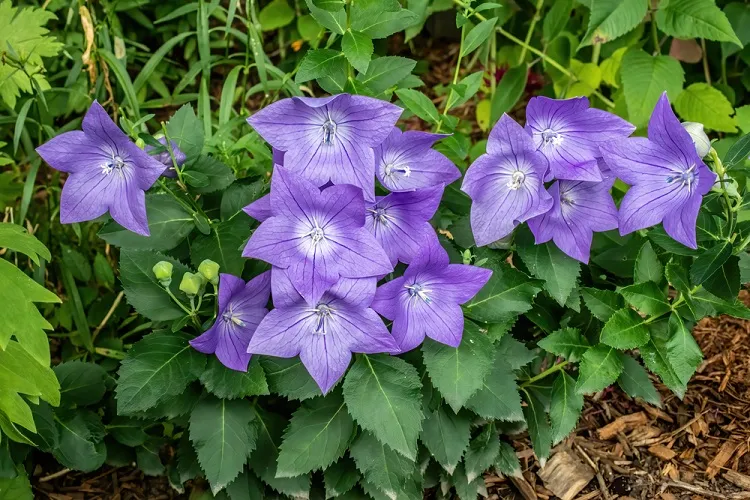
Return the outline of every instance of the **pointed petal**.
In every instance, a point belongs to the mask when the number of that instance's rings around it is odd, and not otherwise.
[[[357,279],[343,278],[339,279],[327,292],[327,296],[333,298],[336,303],[341,303],[350,308],[353,307],[366,308],[370,307],[376,292],[377,282],[377,278],[358,278]]]
[[[669,211],[665,216],[663,220],[663,225],[666,232],[675,240],[690,248],[697,249],[696,232],[696,223],[702,200],[701,196],[697,194],[693,194],[679,209]]]
[[[445,269],[432,273],[428,273],[424,280],[424,286],[432,291],[432,295],[439,298],[440,301],[458,304],[462,304],[471,300],[488,281],[492,275],[492,271],[488,269],[476,266],[455,264],[450,264]]]
[[[245,282],[240,278],[230,274],[222,273],[220,275],[218,295],[218,311],[220,316],[225,311],[231,299],[239,294],[245,288]]]
[[[287,268],[306,254],[306,243],[303,234],[304,229],[290,228],[290,221],[281,217],[271,217],[260,224],[258,228],[254,231],[243,252],[243,257],[260,259],[282,268]]]
[[[665,183],[667,178],[674,174],[674,165],[680,165],[680,158],[676,157],[667,150],[655,143],[645,138],[637,137],[606,142],[599,147],[605,161],[609,168],[615,176],[632,185],[642,182],[657,184]]]
[[[317,334],[310,334],[305,340],[300,353],[300,359],[321,390],[325,394],[332,388],[345,372],[351,361],[351,352],[346,344],[340,336],[331,332],[325,335]]]
[[[377,288],[371,307],[379,314],[392,321],[398,316],[398,313],[401,309],[401,303],[402,295],[408,295],[404,287],[405,278],[401,276],[383,284]]]
[[[536,150],[534,143],[530,134],[507,114],[503,115],[490,132],[487,144],[487,153],[494,156],[504,156],[508,155],[515,156],[528,152],[532,152]]]
[[[215,351],[218,343],[218,339],[221,333],[219,329],[220,327],[220,321],[216,321],[213,326],[197,337],[189,341],[189,344],[198,351],[205,354],[213,354]]]
[[[218,337],[215,353],[220,362],[226,367],[236,371],[247,372],[251,354],[247,352],[248,346],[258,323],[253,324],[251,327],[240,327],[230,322],[226,322],[222,320],[216,320],[222,325],[218,328],[222,330]]]
[[[672,157],[679,159],[679,164],[685,168],[702,163],[702,159],[698,156],[689,133],[684,128],[673,112],[665,91],[657,102],[649,122],[648,131],[649,140],[668,150]]]
[[[688,197],[686,189],[680,189],[678,184],[669,184],[665,183],[657,185],[644,184],[631,187],[624,197],[620,205],[619,222],[620,235],[624,235],[637,230],[647,228],[660,223],[667,214],[671,211],[680,209]]]
[[[69,175],[62,189],[60,208],[60,222],[65,223],[83,222],[95,219],[107,212],[110,202],[117,191],[117,179],[112,175],[103,175],[101,170],[88,169]]]
[[[271,196],[268,194],[254,201],[242,209],[246,214],[258,221],[261,222],[274,215],[271,208]]]
[[[273,267],[271,273],[271,287],[274,307],[279,308],[288,308],[294,306],[302,306],[306,304],[305,300],[294,287],[287,274],[286,270],[277,267]]]
[[[305,305],[288,308],[271,310],[262,320],[252,337],[247,348],[247,352],[255,354],[261,354],[287,358],[293,357],[299,354],[303,338],[315,330],[315,315],[307,310],[309,306]]]
[[[123,227],[133,232],[146,236],[150,234],[146,209],[145,192],[134,186],[128,184],[132,181],[126,180],[127,181],[118,183],[118,190],[113,193],[113,198],[110,202],[110,212],[113,219]]]
[[[271,271],[266,271],[255,277],[246,283],[242,282],[242,287],[233,297],[232,303],[235,309],[241,312],[249,310],[265,309],[270,297],[271,285]]]
[[[100,172],[102,166],[111,160],[111,156],[102,150],[103,143],[93,137],[87,137],[83,131],[70,131],[58,135],[36,148],[37,153],[51,166],[57,170],[64,172],[72,173],[91,170]]]

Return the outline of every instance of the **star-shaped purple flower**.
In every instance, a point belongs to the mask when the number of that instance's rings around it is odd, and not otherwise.
[[[605,111],[589,107],[589,99],[582,97],[560,100],[537,96],[530,100],[526,109],[526,130],[533,135],[535,146],[548,158],[550,166],[550,177],[544,180],[559,179],[593,181],[600,181],[602,178],[595,159],[600,156],[598,145],[604,141],[628,137],[635,130],[634,126],[621,118]]]
[[[619,230],[622,235],[663,222],[664,229],[675,240],[691,248],[697,248],[696,235],[696,222],[703,195],[709,192],[717,176],[710,171],[698,155],[689,134],[682,126],[672,110],[666,92],[657,103],[650,119],[648,129],[648,138],[631,138],[612,141],[599,146],[605,161],[615,175],[631,186],[621,202],[619,216]]]
[[[167,149],[151,156],[156,160],[163,164],[166,168],[162,175],[165,177],[173,178],[177,177],[169,150]],[[179,148],[176,142],[172,140],[171,143],[172,150],[178,167],[181,167],[187,159],[185,154]],[[166,137],[160,137],[156,140],[161,144],[166,146]],[[156,148],[155,147],[147,144],[144,149],[147,153]]]
[[[397,352],[397,346],[380,317],[370,307],[376,289],[376,278],[354,279],[342,278],[317,301],[306,301],[296,291],[285,271],[274,267],[272,283],[274,308],[262,321],[249,344],[248,352],[287,358],[298,356],[325,395],[341,377],[349,365],[352,352],[367,353]]]
[[[423,247],[402,276],[386,283],[378,288],[371,306],[375,311],[393,322],[392,334],[399,346],[401,352],[406,352],[420,345],[426,336],[453,347],[457,347],[461,342],[464,324],[464,317],[460,305],[470,300],[488,281],[492,273],[489,269],[468,265],[450,264],[447,252],[438,244]]]
[[[367,193],[374,191],[374,170],[375,158],[373,148],[385,140],[403,110],[388,102],[368,97],[339,94],[334,96],[319,98],[295,97],[278,101],[252,115],[247,121],[274,148],[284,152],[284,165],[319,187],[330,181],[336,184],[350,184],[360,187]]]
[[[60,219],[62,223],[72,223],[93,220],[109,211],[113,219],[126,229],[145,236],[150,236],[145,204],[145,191],[151,187],[165,169],[164,165],[139,148],[119,129],[99,103],[94,101],[84,117],[81,131],[71,131],[60,134],[35,150],[53,168],[70,174],[61,190]]]
[[[242,279],[229,274],[221,274],[218,295],[218,314],[214,325],[201,335],[190,341],[191,346],[200,352],[207,354],[214,353],[222,364],[231,369],[246,372],[251,356],[247,351],[247,347],[256,329],[268,312],[266,306],[269,300],[271,288],[271,271],[266,271],[246,283]]]
[[[378,197],[377,201],[367,204],[365,226],[375,237],[385,251],[394,267],[398,261],[409,263],[423,246],[434,243],[438,244],[437,236],[429,221],[434,215],[440,202],[443,191],[443,185],[436,186],[407,192],[395,192],[383,197]]]
[[[496,241],[510,234],[518,224],[548,211],[552,205],[552,199],[544,188],[543,179],[548,168],[548,163],[544,155],[537,151],[530,135],[508,115],[504,114],[492,130],[488,138],[487,152],[476,159],[466,172],[462,188],[473,200],[470,217],[471,225],[476,244],[482,246]]]
[[[242,256],[260,259],[287,270],[289,278],[299,293],[310,302],[317,302],[325,291],[341,277],[356,278],[386,275],[393,269],[385,253],[373,236],[364,228],[365,218],[365,206],[361,189],[351,185],[338,185],[329,187],[322,192],[312,183],[290,172],[284,167],[276,166],[271,183],[270,205],[273,216],[263,221],[250,238]]]
[[[448,136],[444,134],[436,134],[418,131],[409,131],[403,132],[395,126],[384,142],[375,148],[376,174],[382,185],[391,191],[406,191],[443,184],[447,185],[460,178],[461,172],[447,157],[431,148],[436,141]]]
[[[271,207],[271,199],[270,195],[265,195],[245,206],[242,210],[248,215],[258,221],[262,222],[271,217],[273,214]]]
[[[561,180],[552,184],[548,190],[554,203],[549,212],[528,221],[529,226],[535,237],[536,244],[540,244],[553,240],[558,248],[571,257],[587,264],[594,232],[606,231],[618,228],[617,209],[609,192],[614,182],[614,177],[610,176],[599,182],[592,182]]]

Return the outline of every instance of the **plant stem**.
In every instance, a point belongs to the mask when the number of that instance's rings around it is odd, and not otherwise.
[[[184,182],[182,178],[182,174],[180,166],[177,163],[176,158],[173,151],[172,142],[167,130],[166,123],[162,121],[162,131],[164,135],[167,149],[170,155],[171,160],[179,181],[184,185]]]
[[[705,79],[707,84],[711,85],[711,78],[709,66],[707,57],[705,39],[701,38],[702,60]]]
[[[553,366],[533,377],[523,382],[520,386],[522,388],[526,387],[537,381],[541,380],[545,378],[551,374],[561,370],[570,362],[566,360]]]
[[[591,62],[598,65],[599,57],[600,57],[601,43],[597,42],[593,44],[593,49]]]
[[[497,35],[493,32],[491,36],[490,49],[489,60],[491,99],[493,99],[496,91],[497,81],[496,82],[497,66],[496,60],[497,54]]]
[[[452,83],[455,87],[457,83],[461,66],[463,48],[466,32],[466,24],[463,24],[461,32],[461,40],[459,48],[458,56],[454,72]],[[453,88],[451,88],[446,99],[442,115],[446,116],[452,104]],[[436,132],[440,132],[443,121],[442,116],[437,125]]]
[[[652,12],[651,17],[650,26],[652,39],[654,46],[654,50],[653,55],[661,55],[661,46],[658,37],[658,31],[654,17],[654,12]]]
[[[187,314],[191,316],[193,316],[193,312],[188,309],[173,293],[169,287],[168,286],[163,288],[165,289],[165,290],[175,303]]]
[[[527,32],[522,50],[519,57],[518,62],[519,65],[525,61],[526,52],[530,46],[530,41],[533,34],[534,29],[537,23],[540,18],[540,12],[543,6],[544,0],[537,0],[535,7],[535,13],[532,19]]]

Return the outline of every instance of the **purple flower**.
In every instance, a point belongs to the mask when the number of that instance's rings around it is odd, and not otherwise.
[[[165,177],[173,178],[177,177],[169,150],[167,149],[157,154],[151,155],[152,158],[158,161],[167,167],[162,174]],[[186,162],[186,156],[179,148],[176,142],[172,140],[171,143],[172,150],[178,167],[180,167]],[[156,140],[166,147],[166,137],[161,137]],[[144,149],[147,153],[156,148],[155,147],[147,144]]]
[[[530,135],[508,115],[504,114],[492,130],[488,138],[487,152],[475,160],[466,172],[462,188],[473,200],[470,217],[473,234],[477,245],[481,247],[509,235],[518,224],[548,211],[552,205],[552,197],[544,190],[543,180],[549,164],[543,154],[537,152]]]
[[[605,111],[589,107],[589,99],[582,97],[560,100],[537,96],[530,100],[526,109],[527,122],[525,129],[533,136],[535,145],[549,160],[551,176],[544,180],[559,179],[593,181],[598,181],[602,179],[595,159],[600,156],[598,145],[604,141],[628,137],[636,128],[621,118]]]
[[[250,238],[242,256],[260,259],[287,270],[289,278],[299,293],[307,300],[314,303],[320,299],[324,291],[331,287],[340,277],[355,278],[379,276],[389,273],[393,269],[385,253],[373,236],[364,228],[365,218],[365,208],[362,190],[352,185],[330,186],[323,193],[313,184],[290,172],[284,167],[277,166],[271,181],[270,205],[273,216],[263,221]]]
[[[618,228],[617,209],[609,192],[614,182],[614,177],[610,177],[600,182],[592,182],[561,180],[554,183],[548,190],[553,199],[553,205],[549,212],[528,221],[529,226],[535,237],[535,243],[540,244],[553,240],[556,246],[569,256],[587,264],[594,232],[611,230]]]
[[[393,321],[392,333],[402,352],[408,351],[420,345],[426,336],[453,347],[457,347],[461,342],[464,324],[464,317],[460,305],[470,300],[488,281],[493,272],[484,268],[466,265],[450,264],[446,251],[439,245],[424,246],[406,270],[403,276],[388,282],[378,288],[371,307],[385,318]]]
[[[260,222],[264,221],[273,215],[271,207],[271,199],[270,195],[264,195],[243,208],[242,210],[251,217]]]
[[[317,301],[307,301],[300,296],[284,271],[274,267],[272,283],[273,296],[275,308],[262,321],[249,344],[248,352],[287,358],[299,355],[302,362],[324,393],[328,392],[341,377],[349,365],[352,352],[369,353],[396,352],[397,346],[380,318],[370,307],[376,288],[376,278],[356,279],[342,278]]]
[[[72,131],[60,134],[35,150],[53,168],[70,174],[63,187],[61,199],[60,216],[61,223],[72,223],[93,220],[109,211],[113,219],[128,230],[149,237],[144,192],[152,186],[166,167],[132,143],[110,118],[100,104],[94,101],[83,119],[82,131]]]
[[[373,148],[385,140],[403,110],[388,102],[368,97],[339,94],[334,96],[319,98],[294,97],[276,102],[254,114],[246,121],[274,148],[284,152],[284,165],[319,187],[330,181],[336,184],[350,184],[360,187],[367,193],[374,191],[374,155]]]
[[[458,169],[447,157],[431,148],[436,141],[448,136],[444,134],[436,134],[418,131],[409,131],[403,132],[395,126],[384,142],[375,148],[376,174],[382,185],[391,191],[406,191],[443,184],[447,185],[460,178],[461,173]]]
[[[664,229],[675,240],[691,248],[697,248],[696,237],[696,222],[703,195],[709,192],[717,176],[710,171],[698,155],[688,132],[683,128],[671,109],[667,94],[663,93],[656,105],[648,125],[648,138],[635,138],[621,139],[601,145],[600,149],[607,164],[615,175],[631,186],[621,202],[619,216],[619,228],[622,235],[663,222]]]
[[[207,354],[215,353],[220,362],[230,369],[246,372],[251,355],[247,353],[247,347],[261,321],[268,312],[266,308],[270,296],[271,272],[267,271],[245,283],[242,279],[229,274],[221,274],[218,295],[218,314],[214,325],[200,336],[190,341],[191,346],[200,352]]]
[[[423,246],[434,243],[438,244],[437,236],[433,228],[428,221],[433,217],[439,205],[443,191],[443,185],[407,192],[396,192],[383,197],[378,197],[377,201],[367,204],[365,226],[375,237],[385,251],[394,267],[398,261],[409,263],[416,255]]]

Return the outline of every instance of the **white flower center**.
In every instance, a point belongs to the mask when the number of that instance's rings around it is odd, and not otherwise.
[[[431,292],[431,290],[425,289],[423,285],[418,283],[415,283],[411,285],[405,285],[405,287],[408,291],[411,298],[416,297],[424,301],[425,303],[430,304],[432,300],[427,294]]]
[[[678,182],[680,183],[680,187],[683,187],[687,186],[688,192],[691,193],[697,179],[697,169],[696,165],[692,165],[690,168],[684,171],[679,170],[675,170],[673,175],[667,177],[667,183]]]
[[[371,214],[376,223],[384,224],[385,225],[394,218],[387,213],[385,208],[375,206],[375,207],[367,209],[367,212]]]
[[[323,124],[321,128],[322,132],[322,140],[323,144],[328,145],[332,145],[335,137],[337,125],[329,117]]]
[[[397,164],[387,163],[384,169],[384,173],[386,177],[393,177],[396,173],[403,175],[403,177],[409,177],[411,173],[410,166],[403,164]]]
[[[557,132],[553,130],[548,128],[541,132],[543,142],[543,146],[547,146],[550,145],[555,146],[559,146],[563,141],[563,136]]]
[[[314,245],[319,243],[325,239],[325,233],[323,229],[318,225],[317,221],[314,221],[314,225],[309,232],[304,235],[309,237]]]
[[[512,173],[510,181],[506,185],[509,189],[513,190],[517,190],[521,187],[525,180],[525,175],[521,170],[517,170]]]
[[[121,173],[126,164],[122,157],[116,154],[113,154],[111,160],[101,166],[102,174],[108,175],[114,171]]]
[[[321,303],[315,308],[309,312],[314,312],[317,316],[316,327],[314,333],[324,335],[326,334],[326,329],[327,323],[330,319],[334,311],[331,307],[326,304]]]
[[[240,315],[235,315],[231,308],[222,314],[222,319],[226,322],[230,322],[238,326],[242,327],[246,326],[245,322],[241,320]]]

